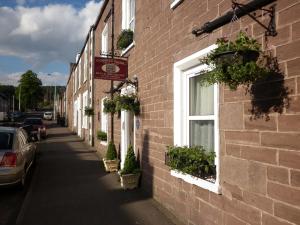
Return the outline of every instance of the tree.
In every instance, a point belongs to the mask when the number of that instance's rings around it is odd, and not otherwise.
[[[22,74],[20,80],[19,79],[19,84],[16,90],[16,96],[19,101],[20,101],[19,97],[19,93],[20,93],[21,99],[21,105],[22,109],[26,110],[27,109],[35,109],[43,98],[42,82],[41,81],[37,76],[37,74],[30,70],[29,69],[26,73]]]

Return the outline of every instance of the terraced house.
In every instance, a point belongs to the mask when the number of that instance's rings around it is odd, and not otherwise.
[[[107,141],[97,140],[97,133],[100,129],[108,134],[108,141],[112,139],[110,135],[111,126],[109,114],[104,113],[104,100],[110,97],[111,84],[109,80],[94,79],[94,58],[112,51],[111,46],[112,27],[114,27],[115,47],[122,30],[133,30],[133,39],[122,49],[118,49],[118,55],[128,59],[128,82],[114,82],[114,90],[124,95],[134,94],[138,97],[140,104],[140,114],[135,114],[127,110],[121,110],[119,117],[114,116],[114,141],[118,148],[122,169],[128,146],[133,145],[142,169],[141,187],[185,224],[262,225],[293,225],[300,224],[300,68],[300,0],[256,0],[242,1],[220,0],[125,0],[115,1],[114,15],[111,11],[112,0],[105,0],[95,23],[91,28],[81,53],[71,71],[67,87],[68,123],[70,128],[104,155],[107,147]],[[172,153],[166,154],[168,146],[201,146],[207,151],[214,152],[213,165],[207,169],[214,171],[209,175],[196,175],[189,165],[182,166],[181,170],[169,162],[177,158]],[[240,55],[247,41],[251,42],[252,38],[258,40],[251,51],[260,49],[259,54],[264,56],[262,62],[265,67],[258,67],[260,72],[267,71],[269,76],[256,78],[257,72],[240,66],[247,63],[244,58],[234,67],[237,54]],[[222,63],[212,56],[221,44],[228,50],[234,46],[241,46],[230,59],[231,65],[224,67],[213,67],[205,63],[209,58],[212,62]],[[208,74],[213,75],[209,81],[220,81],[210,85],[203,85],[202,81]],[[89,117],[84,115],[85,106],[93,109],[94,115]],[[239,43],[235,41],[240,31],[244,32]],[[233,42],[220,42],[216,43],[219,38],[226,38]],[[196,154],[194,148],[181,148],[185,152],[190,151]],[[248,76],[242,77],[244,68],[248,69]],[[225,50],[219,57],[230,54]]]

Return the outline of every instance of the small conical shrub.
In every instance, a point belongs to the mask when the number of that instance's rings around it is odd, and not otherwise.
[[[109,160],[113,160],[117,158],[117,153],[116,148],[113,142],[109,142],[108,148],[106,154],[106,159]]]
[[[139,165],[136,159],[133,148],[132,146],[129,146],[125,160],[124,167],[122,171],[121,172],[122,175],[126,174],[130,174],[139,172]]]

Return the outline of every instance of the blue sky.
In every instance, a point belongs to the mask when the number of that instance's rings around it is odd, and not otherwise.
[[[101,0],[4,0],[0,0],[0,84],[10,84],[17,85],[20,75],[30,69],[37,73],[45,85],[58,84],[65,84],[68,77],[69,69],[69,63],[75,61],[75,56],[81,49],[90,26],[94,23],[102,4]],[[52,74],[52,76],[47,76],[47,74]]]

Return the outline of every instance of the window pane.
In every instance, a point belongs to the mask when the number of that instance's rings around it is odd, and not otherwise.
[[[191,77],[189,80],[189,114],[190,116],[201,115],[213,115],[214,113],[214,89],[213,85],[209,86],[201,86],[200,79],[201,81],[201,76],[194,76],[196,77]]]
[[[190,146],[203,146],[206,150],[210,151],[214,151],[214,121],[210,121],[200,120],[202,121],[191,120],[189,123],[190,140],[189,141]]]

